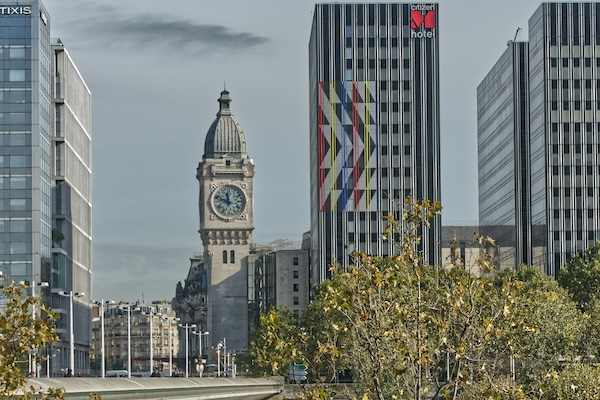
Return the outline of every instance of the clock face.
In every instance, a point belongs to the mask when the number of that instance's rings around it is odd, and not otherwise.
[[[223,216],[228,217],[236,216],[242,213],[246,206],[246,198],[244,192],[239,187],[232,185],[225,185],[216,191],[213,196],[212,202],[215,210]]]

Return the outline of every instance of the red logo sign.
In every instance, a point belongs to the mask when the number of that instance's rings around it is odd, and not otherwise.
[[[420,39],[427,38],[427,39],[436,37],[436,5],[432,4],[414,4],[410,6],[411,16],[410,26],[411,30],[411,38]]]
[[[425,15],[419,10],[411,10],[411,29],[417,29],[421,27],[427,29],[431,29],[435,28],[435,11],[433,10],[426,11]]]

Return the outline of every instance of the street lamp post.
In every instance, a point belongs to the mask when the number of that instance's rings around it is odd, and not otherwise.
[[[128,315],[127,322],[128,320],[127,329],[127,333],[128,337],[127,341],[128,355],[128,366],[127,370],[128,374],[128,378],[131,378],[131,312],[132,304],[128,304],[128,305],[119,307],[122,310],[126,310]],[[140,309],[136,307],[134,310],[138,310]]]
[[[186,344],[185,349],[186,347],[185,361],[186,365],[185,372],[185,377],[188,378],[189,376],[188,354],[189,352],[189,328],[194,328],[197,326],[194,324],[179,324],[178,326],[186,329]]]
[[[98,305],[100,308],[101,330],[101,377],[105,379],[105,372],[106,368],[105,363],[105,321],[104,319],[105,305],[114,304],[114,301],[106,301],[106,303],[103,299],[99,302],[93,300],[93,304]]]
[[[67,292],[66,291],[62,291],[57,294],[69,298],[70,325],[70,358],[69,363],[71,374],[74,374],[75,367],[74,362],[74,336],[73,313],[73,297],[81,297],[86,294],[83,292],[75,292],[71,291]]]
[[[37,372],[37,364],[35,359],[30,352],[28,357],[29,361],[29,373],[33,372]],[[41,282],[37,283],[34,281],[32,281],[31,284],[32,297],[35,298],[35,288],[38,287],[48,287],[50,283],[43,281],[45,282]],[[32,319],[34,320],[36,319],[35,306],[35,301],[32,305]],[[24,284],[24,281],[19,283]]]
[[[152,306],[150,306],[150,311],[148,312],[143,312],[142,314],[149,316],[150,320],[150,359],[149,372],[152,374],[154,370],[153,367],[153,322],[154,316],[159,316],[163,314],[159,313],[154,313],[152,309]]]
[[[221,349],[223,346],[222,342],[219,342],[217,345],[217,377],[220,377],[221,373],[220,372],[220,355]]]
[[[176,321],[180,321],[180,318],[175,318],[168,316],[167,316],[163,319],[168,321],[169,327],[169,375],[170,377],[173,375],[173,371],[172,364],[173,366],[172,337],[172,324],[173,320]]]
[[[203,351],[202,346],[202,336],[205,336],[209,334],[209,332],[195,332],[194,330],[193,334],[198,336],[199,340],[198,345],[198,351],[199,355],[198,356],[200,364],[202,364],[202,355]],[[201,367],[199,373],[200,373],[200,377],[202,377],[203,367]]]
[[[51,358],[56,356],[58,352],[60,352],[60,348],[56,350],[57,353],[51,354],[52,345],[50,345],[47,349],[46,366],[47,378],[50,378],[51,374],[50,370],[51,368],[50,360]]]

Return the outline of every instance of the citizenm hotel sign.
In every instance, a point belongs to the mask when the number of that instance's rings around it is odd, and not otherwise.
[[[434,4],[412,4],[410,7],[410,24],[411,38],[421,39],[422,38],[432,38],[436,37],[436,12]]]

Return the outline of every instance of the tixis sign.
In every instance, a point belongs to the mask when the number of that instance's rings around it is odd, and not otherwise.
[[[0,15],[31,15],[32,11],[30,6],[0,6]]]
[[[410,6],[411,14],[411,18],[410,25],[412,38],[431,38],[436,37],[436,29],[435,6],[431,4],[414,4]]]

